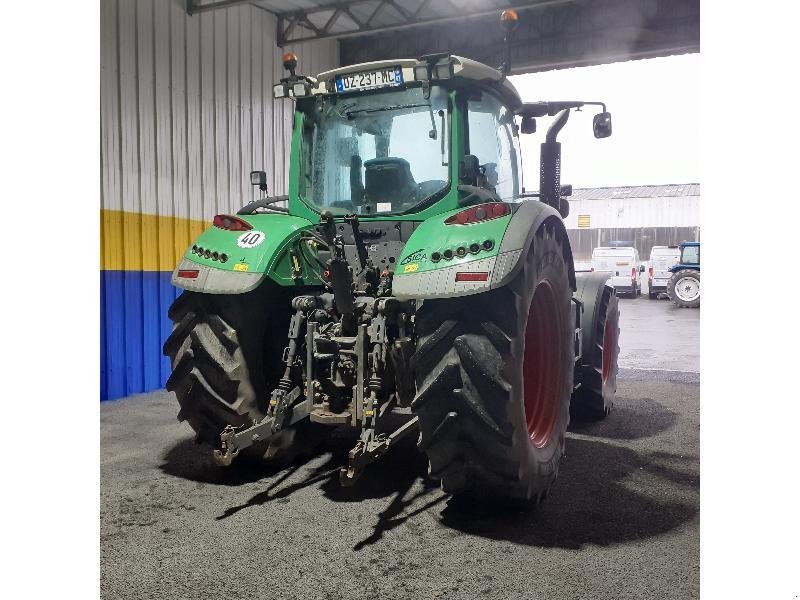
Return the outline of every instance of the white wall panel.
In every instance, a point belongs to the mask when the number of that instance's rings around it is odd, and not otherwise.
[[[315,74],[338,65],[338,43],[331,39],[283,49],[276,47],[276,19],[270,13],[247,4],[188,17],[182,2],[171,0],[101,0],[101,207],[157,215],[207,219],[218,212],[232,212],[257,195],[249,184],[248,172],[254,169],[267,170],[270,195],[288,191],[288,148],[291,132],[291,101],[273,101],[272,86],[283,74],[281,55],[289,49],[299,54],[300,71]]]
[[[589,215],[591,228],[684,227],[700,226],[700,196],[686,196],[681,197],[615,198],[570,200],[570,212],[565,222],[566,229],[577,229],[577,219],[579,215]]]

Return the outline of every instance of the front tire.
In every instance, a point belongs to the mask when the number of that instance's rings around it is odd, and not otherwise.
[[[416,316],[417,349],[413,361],[417,392],[411,407],[420,422],[420,447],[428,454],[430,475],[441,480],[443,490],[487,500],[537,502],[545,497],[556,476],[564,448],[564,438],[569,419],[569,402],[574,376],[574,318],[565,252],[568,241],[552,226],[545,225],[537,231],[520,273],[506,287],[473,296],[424,301]]]
[[[581,325],[583,354],[579,362],[579,385],[573,392],[570,405],[571,414],[577,418],[594,421],[603,419],[609,414],[614,404],[617,385],[619,346],[619,305],[615,289],[609,285],[587,277],[578,279],[577,299],[583,304],[583,309]]]

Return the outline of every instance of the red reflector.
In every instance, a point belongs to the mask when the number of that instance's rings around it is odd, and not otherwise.
[[[453,215],[446,219],[445,223],[449,225],[466,225],[490,220],[504,216],[510,213],[510,208],[507,204],[500,202],[487,203],[474,206]]]
[[[480,282],[488,280],[488,272],[457,272],[455,276],[455,282]]]
[[[193,279],[198,277],[199,271],[200,270],[179,270],[178,273],[178,277],[185,278],[191,278]]]
[[[253,228],[249,223],[235,216],[229,215],[216,215],[213,220],[213,226],[230,231],[247,231]]]

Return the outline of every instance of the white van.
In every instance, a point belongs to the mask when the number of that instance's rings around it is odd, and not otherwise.
[[[660,294],[666,294],[667,290],[667,286],[672,274],[668,269],[679,262],[680,258],[680,250],[678,246],[652,246],[648,271],[648,294],[650,299],[657,299]]]
[[[644,267],[640,264],[638,252],[634,247],[622,246],[618,247],[598,247],[593,250],[591,271],[610,272],[610,283],[616,288],[618,295],[627,294],[630,298],[635,298],[641,294],[641,284],[639,278],[639,273],[644,271]]]

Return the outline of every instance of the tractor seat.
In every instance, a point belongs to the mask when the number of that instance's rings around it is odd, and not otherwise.
[[[416,203],[418,194],[418,187],[411,173],[409,163],[405,159],[394,157],[388,157],[368,160],[364,162],[365,174],[365,196],[370,203],[391,203],[393,211],[401,209],[405,206]]]

